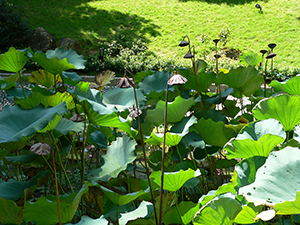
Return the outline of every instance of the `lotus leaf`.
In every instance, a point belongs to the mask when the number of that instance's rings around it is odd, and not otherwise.
[[[22,222],[22,208],[18,206],[17,205],[14,201],[10,200],[7,200],[1,197],[0,198],[0,223],[3,224],[15,224],[20,225]]]
[[[136,159],[135,152],[135,148],[136,142],[128,137],[126,136],[121,137],[118,137],[117,140],[107,147],[107,153],[103,158],[105,162],[105,163],[101,168],[97,169],[91,171],[89,175],[90,178],[97,181],[98,180],[107,181],[111,178],[113,177],[117,177],[120,172],[126,169],[128,164],[134,161],[135,157]]]
[[[216,74],[213,72],[210,73],[202,72],[198,74],[197,73],[197,78],[199,90],[201,92],[206,92],[210,87],[216,78]],[[196,82],[195,77],[192,73],[188,78],[187,76],[188,82],[182,85],[182,88],[185,90],[197,90]]]
[[[170,123],[175,123],[181,121],[182,119],[190,108],[192,106],[196,104],[195,100],[192,98],[186,100],[179,96],[175,98],[174,102],[170,103],[168,103],[167,114],[167,122]],[[145,119],[146,122],[151,124],[152,123],[157,126],[158,126],[163,123],[164,119],[164,115],[165,103],[164,101],[159,101],[156,106],[157,107],[153,110],[149,110],[147,111],[147,115]]]
[[[126,110],[130,107],[136,106],[136,102],[133,87],[124,89],[120,88],[116,88],[107,90],[103,95],[103,102],[107,107],[108,108],[113,111],[118,111],[120,112]],[[138,103],[140,105],[137,107],[141,108],[144,105],[146,100],[142,92],[142,90],[138,89],[136,91]]]
[[[157,71],[151,75],[144,78],[142,82],[139,83],[138,87],[141,89],[148,95],[152,92],[156,92],[159,93],[163,91],[164,90],[166,90],[169,73],[164,71],[160,72]],[[171,86],[170,85],[169,90],[173,90],[174,88],[175,87]]]
[[[62,118],[57,125],[53,131],[56,136],[65,135],[66,135],[71,131],[76,133],[83,132],[84,128],[84,122],[74,122],[68,119],[64,118]]]
[[[230,128],[226,128],[224,123],[220,121],[216,123],[211,119],[205,120],[207,119],[201,118],[198,122],[197,124],[193,125],[190,129],[190,131],[194,131],[197,133],[199,133],[205,142],[207,144],[216,146],[223,147],[226,142],[231,138],[234,137],[234,131]]]
[[[262,211],[263,207],[264,206],[254,206],[254,204],[253,203],[249,203],[248,205],[243,206],[242,210],[239,213],[234,220],[235,223],[242,224],[252,224],[256,222],[253,219]]]
[[[300,152],[298,148],[287,147],[277,152],[272,152],[267,159],[264,165],[259,168],[256,173],[256,178],[254,182],[239,189],[239,194],[244,195],[246,199],[250,202],[252,202],[256,205],[268,205],[273,206],[278,203],[286,201],[294,201],[299,190],[299,185],[300,180],[299,176],[300,168]]]
[[[68,51],[62,48],[57,48],[54,50],[48,50],[46,53],[47,58],[50,59],[56,57],[61,60],[65,58],[68,59],[69,63],[74,65],[76,69],[84,69],[85,67],[86,60],[84,60],[84,56],[82,55],[78,55],[73,49],[69,49]]]
[[[177,206],[172,206],[168,211],[164,217],[164,224],[168,225],[171,224],[189,224],[192,220],[199,209],[201,205],[193,202],[189,202],[183,201]]]
[[[17,50],[13,47],[10,47],[8,52],[5,53],[0,55],[0,70],[2,70],[10,72],[14,72],[16,73],[22,70],[28,60],[28,57],[26,56],[26,52],[25,50],[19,51],[21,50]]]
[[[34,83],[42,85],[48,88],[49,88],[54,85],[62,81],[61,77],[57,74],[55,75],[45,70],[40,69],[36,71],[33,71],[31,76],[28,77],[28,81],[32,83]]]
[[[165,172],[164,175],[164,180],[163,189],[165,190],[172,191],[174,192],[178,190],[183,186],[185,182],[191,178],[196,177],[201,175],[199,169],[195,171],[189,168],[189,169],[185,171],[183,170],[177,171],[179,172]],[[153,179],[153,182],[161,186],[161,171],[153,171],[151,175],[150,174],[150,179]]]
[[[87,216],[82,216],[80,221],[74,225],[76,225],[108,225],[109,221],[106,220],[103,215],[101,217],[97,219],[93,219]],[[64,224],[67,225],[73,225],[72,223],[67,223],[69,224]]]
[[[261,61],[261,56],[256,53],[253,52],[253,51],[249,51],[251,52],[243,53],[242,54],[239,58],[241,63],[244,64],[251,66],[258,66]]]
[[[137,192],[131,193],[129,193],[125,195],[120,195],[116,193],[109,189],[102,186],[99,187],[103,190],[103,191],[106,196],[116,205],[120,206],[125,205],[133,201],[139,197],[139,196],[144,195],[144,194],[149,192],[149,189],[145,190],[141,190]]]
[[[293,130],[296,125],[300,123],[300,96],[295,95],[291,96],[285,94],[283,95],[278,95],[274,97],[268,98],[262,100],[254,107],[253,112],[254,117],[258,120],[263,120],[273,118],[279,121],[282,125],[285,131],[289,131]]]
[[[220,73],[219,77],[215,80],[216,85],[225,84],[233,88],[234,88],[235,92],[245,94],[243,95],[249,96],[254,93],[261,88],[261,84],[263,83],[263,79],[259,74],[258,76],[257,72],[254,67],[240,67],[236,69],[231,69],[229,73],[228,74]]]
[[[275,80],[274,80],[268,85],[271,86],[275,91],[276,92],[284,92],[291,95],[300,95],[300,75],[293,77],[288,80],[283,82],[279,82]]]
[[[195,123],[197,122],[196,117],[192,116],[191,118],[183,118],[183,120],[181,122],[177,123],[172,127],[171,132],[167,132],[166,135],[166,141],[165,143],[166,145],[177,146],[181,140],[183,136],[184,136],[189,133],[189,127],[190,127]],[[150,144],[157,145],[160,143],[163,143],[163,133],[154,133],[152,132],[149,139],[145,140]]]
[[[128,221],[136,220],[138,218],[142,218],[150,216],[153,211],[153,204],[150,202],[142,201],[138,208],[130,212],[126,213],[121,213],[121,216],[119,220],[119,224],[121,225],[125,225],[129,222]]]
[[[1,182],[0,185],[0,197],[9,200],[17,200],[22,197],[24,196],[24,190],[29,188],[33,191],[35,190],[37,186],[40,179],[48,174],[49,173],[48,169],[37,174],[28,181],[27,182],[12,180],[14,179],[10,179],[6,182]]]
[[[63,71],[61,75],[62,75],[61,77],[64,83],[72,85],[76,85],[77,84],[81,81],[82,81],[81,75],[80,77],[76,72],[71,72]]]
[[[276,214],[281,215],[286,215],[299,214],[300,212],[300,191],[298,191],[296,195],[296,197],[294,201],[288,201],[288,200],[284,202],[275,204],[274,210],[276,211]]]
[[[51,196],[49,195],[45,197],[41,197],[34,203],[30,202],[26,202],[24,207],[23,214],[23,219],[27,222],[34,221],[36,225],[49,225],[56,224],[59,222],[56,196]],[[83,194],[87,193],[88,187],[92,185],[86,182],[78,193],[74,192],[70,194],[59,197],[61,213],[61,217],[62,223],[66,223],[70,222],[73,218],[77,210],[80,201]]]
[[[35,108],[26,110],[21,109],[20,106],[16,105],[11,107],[6,106],[0,114],[0,122],[1,120],[0,129],[0,143],[16,142],[17,141],[24,140],[34,134],[38,131],[44,130],[45,128],[49,130],[53,130],[58,123],[62,115],[67,110],[65,101],[59,105],[55,107],[46,109],[41,105]]]
[[[146,70],[148,71],[143,71],[136,73],[136,75],[134,77],[134,81],[137,86],[145,77],[146,77],[153,74],[154,72],[150,70]]]
[[[202,213],[198,213],[194,219],[194,224],[196,225],[200,225],[204,224],[206,225],[210,224],[219,225],[231,225],[235,222],[234,221],[235,218],[242,209],[242,207],[238,201],[233,198],[227,197],[223,197],[221,198],[217,198],[213,200],[200,211]]]

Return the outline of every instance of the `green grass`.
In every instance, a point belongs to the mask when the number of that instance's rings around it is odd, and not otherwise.
[[[9,2],[25,6],[25,14],[31,27],[35,28],[41,26],[48,30],[56,36],[58,40],[67,37],[75,38],[84,44],[87,49],[94,50],[104,41],[111,41],[124,34],[127,40],[134,40],[141,39],[148,43],[149,50],[160,56],[173,57],[182,57],[188,49],[177,47],[185,34],[189,36],[199,55],[206,49],[208,50],[214,46],[212,39],[217,38],[217,34],[228,26],[231,31],[231,37],[226,47],[239,50],[243,52],[254,51],[258,53],[262,49],[267,49],[267,45],[272,42],[278,44],[274,51],[278,54],[274,61],[274,65],[283,68],[294,68],[300,66],[300,40],[299,36],[300,30],[300,6],[298,0],[271,0],[267,1],[235,0],[209,0],[205,1],[197,0],[125,0],[101,0],[97,1],[77,0],[54,0],[50,1],[42,0],[37,1],[31,0],[13,0]],[[205,45],[200,41],[201,34],[205,34],[210,38],[210,42]],[[260,4],[263,9],[262,15],[255,7],[256,2]]]

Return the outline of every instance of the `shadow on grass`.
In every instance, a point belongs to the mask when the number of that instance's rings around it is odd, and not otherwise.
[[[144,42],[148,43],[158,36],[160,36],[159,27],[149,20],[141,16],[127,13],[123,13],[119,11],[109,11],[89,5],[90,0],[73,0],[57,1],[59,0],[50,1],[42,0],[33,4],[30,0],[26,0],[22,4],[25,8],[26,13],[28,17],[32,16],[38,19],[43,18],[38,21],[35,21],[35,27],[41,26],[53,33],[59,39],[70,36],[88,45],[96,46],[101,42],[106,41],[110,42],[118,38],[122,35],[126,37],[124,41],[129,41],[131,42],[140,39]],[[130,40],[126,40],[126,38],[130,38]]]
[[[258,1],[256,0],[179,0],[179,2],[197,1],[200,2],[206,2],[210,4],[222,4],[235,5],[239,5],[253,2],[254,6]],[[264,0],[261,2],[267,2],[270,0]]]

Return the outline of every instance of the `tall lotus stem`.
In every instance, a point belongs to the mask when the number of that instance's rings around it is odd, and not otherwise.
[[[159,205],[160,203],[159,214],[159,225],[161,225],[162,217],[162,209],[163,191],[164,173],[164,167],[165,149],[166,132],[167,128],[167,113],[168,95],[168,89],[169,85],[167,83],[166,91],[165,104],[164,121],[164,126],[163,143],[162,155],[161,164],[161,178],[160,195],[160,200]],[[170,65],[169,72],[169,80],[170,78],[171,71],[171,67]]]
[[[58,210],[59,224],[62,225],[61,216],[60,202],[59,197],[58,183],[57,179],[56,172],[55,160],[53,150],[53,145],[51,137],[49,133],[49,132],[48,130],[49,141],[50,139],[51,153],[53,166],[54,174],[55,184],[56,192],[57,204]]]
[[[149,170],[147,164],[147,160],[143,135],[141,123],[140,116],[141,113],[138,106],[138,102],[135,85],[134,81],[131,81],[126,75],[126,69],[125,72],[124,76],[117,84],[118,87],[121,88],[128,88],[133,87],[136,105],[136,112],[135,112],[133,117],[138,117],[139,130],[141,141],[142,148],[145,165],[146,175],[147,173],[147,178],[150,190],[151,195],[151,199],[154,209],[155,219],[156,225],[158,224],[157,218],[157,214],[155,206],[154,197],[150,179],[150,175]]]

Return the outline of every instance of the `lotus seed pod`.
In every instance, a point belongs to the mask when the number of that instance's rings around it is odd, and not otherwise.
[[[42,141],[43,142],[37,143],[31,146],[30,150],[34,153],[38,155],[47,155],[51,153],[51,147],[49,145]]]

